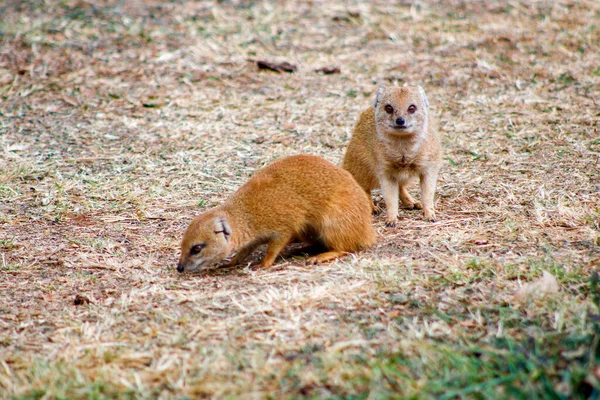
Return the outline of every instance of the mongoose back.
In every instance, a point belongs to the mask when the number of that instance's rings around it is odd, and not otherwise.
[[[229,197],[222,206],[210,210],[194,218],[184,234],[181,246],[181,256],[177,267],[177,271],[207,269],[234,254],[228,265],[234,265],[242,261],[260,244],[268,244],[266,254],[259,266],[270,267],[277,256],[290,241],[295,240],[324,247],[327,251],[310,258],[309,262],[314,264],[327,261],[370,246],[376,242],[376,234],[372,225],[370,200],[350,173],[317,156],[297,155],[281,159],[258,171],[252,178]]]
[[[386,226],[395,226],[398,215],[398,198],[407,208],[423,208],[425,219],[435,221],[434,203],[434,194],[441,163],[442,152],[440,138],[435,126],[428,116],[429,103],[423,88],[419,86],[410,87],[381,87],[377,93],[374,105],[361,114],[346,152],[343,163],[343,168],[349,171],[370,197],[371,190],[381,188],[387,211]],[[420,179],[421,203],[414,200],[407,190],[407,185],[415,178]]]

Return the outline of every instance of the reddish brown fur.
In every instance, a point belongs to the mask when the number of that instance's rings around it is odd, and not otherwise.
[[[441,162],[442,152],[439,134],[428,114],[429,103],[421,87],[382,87],[378,92],[374,107],[370,107],[362,113],[354,131],[343,161],[343,167],[350,172],[365,191],[370,195],[371,190],[381,188],[387,210],[386,224],[394,227],[398,214],[398,197],[405,207],[414,208],[423,208],[426,219],[434,221],[435,217],[433,205],[434,193]],[[415,201],[405,188],[413,178],[419,178],[421,189],[421,203]],[[404,129],[397,128],[395,122],[399,118],[405,119],[408,128]],[[415,113],[409,113],[408,109],[412,104],[417,107]],[[384,109],[389,105],[394,109],[391,114]]]
[[[319,157],[307,155],[296,155],[279,160],[259,171],[244,185],[228,198],[222,206],[206,212],[195,218],[185,232],[181,247],[181,254],[178,270],[206,268],[236,253],[230,265],[241,262],[260,244],[268,243],[267,253],[260,266],[269,267],[283,248],[294,239],[309,243],[321,243],[329,250],[308,260],[313,263],[323,262],[373,245],[377,241],[372,222],[370,202],[365,193],[348,172]],[[197,256],[190,254],[192,248],[200,244],[205,246]]]

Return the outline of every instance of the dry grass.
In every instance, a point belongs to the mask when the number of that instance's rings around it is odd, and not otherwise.
[[[0,398],[142,397],[405,397],[530,398],[598,396],[600,373],[597,357],[600,334],[597,285],[589,280],[600,265],[600,5],[594,0],[425,2],[353,1],[338,5],[322,1],[87,2],[50,0],[43,2],[8,1],[0,7]],[[398,229],[384,229],[382,216],[375,219],[381,238],[374,249],[314,268],[304,265],[302,258],[283,258],[268,272],[241,268],[200,275],[179,275],[174,271],[182,231],[194,215],[219,203],[259,167],[286,155],[309,152],[339,163],[355,121],[379,84],[420,83],[425,87],[444,134],[446,157],[437,197],[438,223],[425,223],[418,212],[403,212]],[[512,298],[519,287],[540,277],[544,269],[558,277],[559,294],[518,304]],[[296,64],[295,74],[259,71],[251,60],[261,59]],[[338,65],[341,74],[325,75],[314,70]]]

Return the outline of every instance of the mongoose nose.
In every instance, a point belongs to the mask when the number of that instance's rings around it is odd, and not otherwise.
[[[401,125],[399,126],[405,125],[405,119],[401,117],[396,119],[396,125]]]
[[[178,264],[177,267],[177,271],[181,273],[182,272],[184,271],[184,266],[182,264]]]

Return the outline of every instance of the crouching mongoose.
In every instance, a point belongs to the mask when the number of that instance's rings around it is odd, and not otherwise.
[[[309,262],[314,264],[331,260],[345,254],[369,247],[376,242],[376,234],[372,225],[371,206],[369,199],[350,173],[317,156],[297,155],[281,159],[258,171],[251,179],[228,198],[225,203],[194,218],[184,234],[181,246],[181,254],[177,268],[180,272],[187,270],[207,269],[236,253],[227,265],[234,265],[242,261],[259,245],[268,244],[265,256],[259,266],[270,267],[283,248],[293,240],[319,245],[324,248],[324,252],[309,258]]]
[[[378,90],[373,106],[364,111],[355,127],[343,161],[343,167],[350,172],[370,197],[371,190],[381,188],[387,212],[386,226],[395,226],[398,215],[398,197],[406,208],[423,208],[425,219],[435,221],[434,202],[434,195],[442,158],[442,151],[439,133],[429,117],[429,102],[421,85],[409,87],[382,87]],[[416,202],[407,190],[407,185],[415,178],[420,179],[421,202]]]

